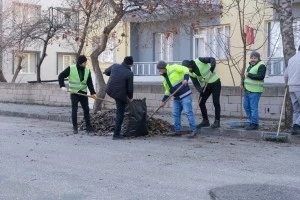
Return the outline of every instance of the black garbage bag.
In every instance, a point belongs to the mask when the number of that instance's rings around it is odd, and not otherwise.
[[[145,98],[140,100],[136,99],[135,99],[126,106],[124,120],[122,124],[121,131],[121,135],[125,136],[126,137],[133,137],[144,136],[148,134],[147,125],[146,126],[147,116],[147,111],[146,100]]]

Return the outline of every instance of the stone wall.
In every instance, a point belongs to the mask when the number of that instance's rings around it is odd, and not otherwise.
[[[1,95],[0,102],[22,103],[29,104],[39,104],[53,106],[70,106],[71,102],[70,101],[69,94],[60,90],[57,84],[41,84],[15,83],[0,83],[0,91]],[[284,91],[284,87],[266,87],[260,101],[259,110],[260,117],[268,119],[279,119],[280,112],[283,99]],[[158,108],[161,102],[163,95],[163,89],[161,84],[150,84],[136,83],[134,90],[135,91],[134,98],[140,99],[142,98],[146,98],[147,105],[150,112]],[[222,87],[221,98],[220,97],[221,105],[221,116],[240,116],[240,91],[239,87]],[[198,99],[198,95],[194,88],[192,88],[193,92],[193,106],[194,110],[198,115],[200,112],[197,103]],[[214,109],[211,96],[208,100],[207,105],[208,113],[214,115]],[[170,113],[172,110],[172,101],[170,100],[164,108],[160,110],[161,113],[166,112]],[[115,108],[115,106],[109,103],[105,103],[104,108]],[[108,97],[105,97],[109,100],[113,100]],[[93,100],[90,100],[91,103]]]
[[[57,84],[51,84],[43,83],[39,84],[19,83],[0,83],[0,92],[1,96],[0,101],[3,102],[17,103],[32,104],[37,104],[53,106],[70,106],[71,102],[70,101],[69,93],[61,91]]]

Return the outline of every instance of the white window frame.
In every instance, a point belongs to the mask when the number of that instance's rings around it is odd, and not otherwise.
[[[214,57],[218,60],[227,60],[230,53],[230,26],[228,25],[221,25],[223,26],[207,27],[202,27],[196,30],[193,37],[193,57]],[[221,35],[220,37],[217,30],[221,30]],[[200,40],[203,40],[202,48]],[[199,41],[197,44],[197,40]]]
[[[69,66],[72,64],[76,64],[76,53],[69,53],[57,52],[57,74],[58,74],[64,70]],[[60,68],[59,63],[60,63],[59,60],[61,56],[62,61],[62,65],[61,67],[63,68]],[[69,61],[67,62],[66,60],[68,57]]]
[[[37,52],[24,52],[19,54],[22,54],[23,58],[21,64],[22,68],[20,72],[18,73],[23,74],[35,74],[36,72],[37,63],[39,58],[39,53]],[[18,57],[16,56],[14,56],[14,64],[13,73],[14,75],[16,68],[19,66],[15,65],[18,63]],[[27,56],[27,72],[24,72],[23,65],[24,67],[24,61],[26,58]],[[34,53],[35,57],[34,65],[32,66],[30,65],[32,60],[31,61],[31,57]],[[34,59],[33,57],[32,59]]]
[[[117,46],[116,41],[117,39],[114,37],[110,37],[107,42],[106,48],[105,51],[104,51],[99,55],[98,59],[100,63],[112,63],[116,62],[116,44]]]
[[[168,32],[164,33],[155,33],[155,45],[156,43],[155,50],[155,60],[157,61],[161,60],[168,61],[173,61],[173,50],[174,38],[174,34],[171,32]],[[158,43],[158,47],[157,45]],[[160,41],[157,41],[158,40]]]

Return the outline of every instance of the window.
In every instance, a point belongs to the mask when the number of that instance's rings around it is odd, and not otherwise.
[[[283,75],[284,69],[285,67],[284,62],[283,47],[281,33],[280,28],[280,24],[279,22],[275,22],[271,21],[273,22],[268,22],[267,29],[268,36],[267,55],[267,59],[266,64],[267,62],[268,75],[272,76],[277,75]],[[297,50],[300,42],[300,21],[299,19],[294,21],[293,25],[294,37],[295,47]]]
[[[13,25],[16,26],[20,24],[27,25],[25,24],[31,25],[35,23],[40,19],[41,13],[41,6],[32,4],[22,3],[17,2],[13,2]]]
[[[69,66],[73,64],[76,64],[76,54],[64,53],[58,53],[57,56],[57,74],[58,74],[68,67]]]
[[[216,57],[216,59],[227,59],[227,58],[230,53],[230,30],[229,26],[219,26],[217,27],[210,27],[200,28],[195,32],[194,37],[193,47],[194,49],[194,57],[204,57],[209,56]]]
[[[99,62],[102,63],[113,63],[115,62],[116,46],[116,38],[114,37],[110,37],[107,42],[107,43],[105,51],[102,52],[99,57]]]
[[[39,53],[37,52],[25,52],[20,54],[18,54],[23,56],[23,59],[21,64],[22,68],[20,72],[20,73],[25,74],[29,74],[36,73],[36,68],[39,55]],[[14,73],[17,67],[19,59],[19,58],[15,53],[14,58],[14,62],[13,73]]]
[[[155,61],[163,60],[168,61],[173,61],[173,33],[169,32],[165,33],[156,33],[155,36]]]

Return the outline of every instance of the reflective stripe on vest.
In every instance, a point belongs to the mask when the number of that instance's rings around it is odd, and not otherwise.
[[[245,77],[244,84],[245,89],[250,92],[259,92],[259,93],[263,92],[264,87],[264,81],[262,80],[255,80],[248,78],[250,77]],[[250,69],[249,73],[256,75],[258,73],[258,69],[260,65],[264,64],[263,61],[260,61],[254,66]],[[250,66],[250,65],[246,68],[245,75],[247,71]]]
[[[69,91],[72,92],[77,93],[81,90],[82,91],[87,92],[87,79],[90,71],[86,66],[84,72],[84,77],[83,81],[80,81],[80,79],[76,65],[77,64],[74,64],[70,66],[69,84]]]
[[[214,72],[212,73],[210,70],[211,66],[209,64],[201,62],[198,58],[194,60],[199,70],[201,75],[199,76],[193,72],[194,73],[190,73],[190,76],[198,79],[199,83],[200,83],[201,87],[204,87],[206,82],[209,83],[213,83],[219,79],[218,75]]]
[[[177,64],[172,64],[174,65],[167,65],[166,69],[167,71],[167,75],[169,79],[172,86],[173,87],[179,84],[184,80],[184,76],[185,74],[189,74],[188,68],[185,67]],[[163,78],[163,83],[165,90],[165,95],[170,95],[170,88],[165,78]],[[177,72],[175,68],[180,68],[184,71],[181,72],[183,73]]]

